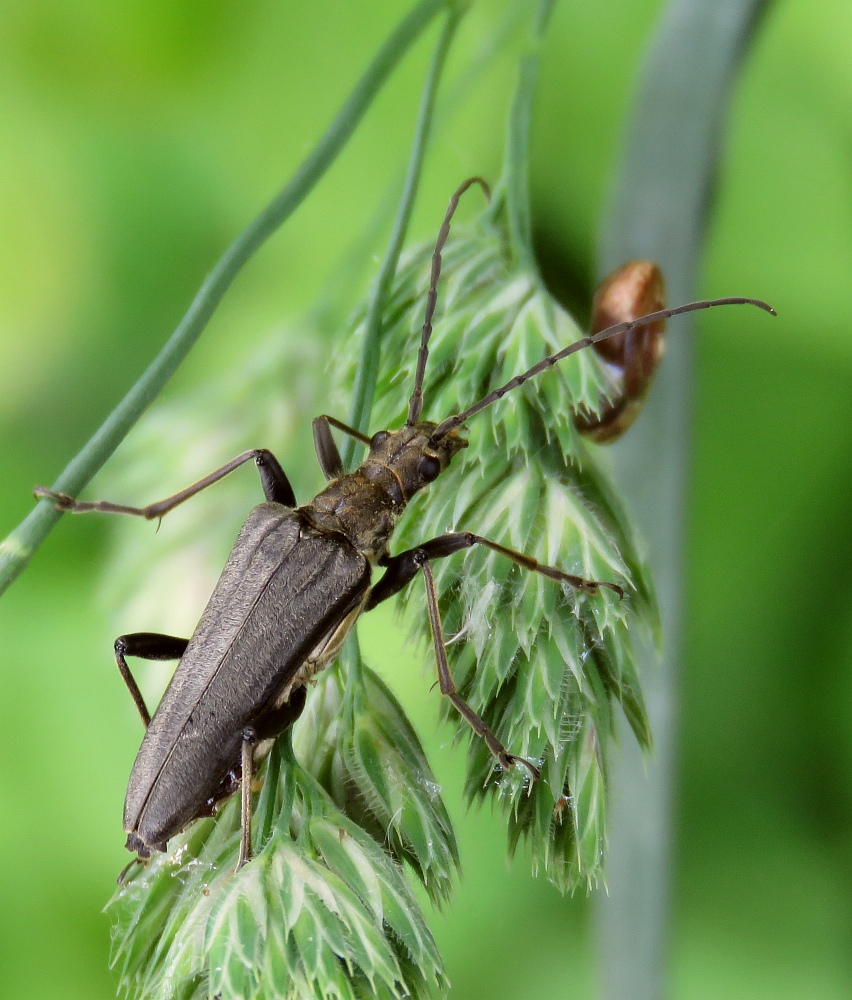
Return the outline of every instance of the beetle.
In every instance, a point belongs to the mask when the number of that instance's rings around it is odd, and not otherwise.
[[[551,355],[462,411],[437,423],[422,419],[424,381],[444,245],[461,195],[475,183],[489,189],[479,176],[466,180],[452,196],[436,242],[413,389],[403,427],[367,435],[324,413],[313,421],[314,446],[327,485],[311,502],[299,507],[289,480],[273,454],[265,449],[251,449],[170,498],[140,508],[104,501],[80,501],[38,486],[35,495],[52,501],[60,511],[122,513],[155,520],[252,459],[258,468],[266,501],[251,510],[191,639],[151,633],[124,634],[115,641],[115,660],[146,728],[129,780],[123,814],[127,848],[143,861],[196,819],[214,813],[218,804],[241,788],[241,839],[237,869],[251,858],[251,784],[254,767],[303,708],[308,680],[334,657],[357,618],[404,588],[418,573],[423,576],[440,689],[505,769],[520,764],[538,779],[536,765],[510,752],[457,692],[448,662],[431,562],[479,544],[531,570],[590,595],[606,587],[623,597],[619,584],[582,579],[468,531],[446,533],[393,556],[388,549],[395,525],[412,497],[442,474],[468,442],[460,433],[465,421],[569,355],[594,344],[650,326],[676,314],[727,304],[751,304],[774,311],[759,299],[731,298],[701,301],[616,323]],[[155,713],[151,718],[126,657],[180,661]],[[332,426],[368,446],[367,456],[358,468],[347,474],[331,431]],[[374,584],[372,574],[378,566],[385,574]]]

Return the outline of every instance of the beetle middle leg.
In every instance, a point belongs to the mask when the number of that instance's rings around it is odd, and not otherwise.
[[[538,769],[527,760],[509,753],[487,727],[484,721],[457,693],[449,668],[443,636],[435,584],[429,560],[448,556],[476,545],[482,545],[509,558],[523,567],[586,593],[595,594],[602,586],[611,589],[623,598],[623,590],[618,585],[606,582],[587,580],[541,563],[532,557],[508,548],[471,532],[455,532],[439,536],[388,559],[384,576],[372,589],[364,607],[367,612],[404,588],[420,570],[424,575],[427,599],[441,693],[448,697],[477,734],[481,736],[492,753],[505,768],[519,762],[525,765],[536,779],[539,775]]]
[[[458,693],[449,668],[438,603],[437,591],[428,556],[422,548],[414,552],[414,561],[423,574],[426,588],[427,602],[437,667],[440,692],[448,698],[478,736],[484,740],[488,748],[503,768],[507,769],[517,764],[522,764],[527,768],[534,780],[539,780],[540,770],[525,758],[510,753],[489,729],[484,721]]]
[[[52,499],[60,511],[75,513],[97,512],[116,513],[142,517],[149,520],[157,520],[185,501],[221,479],[248,461],[253,459],[258,467],[262,486],[267,500],[289,507],[297,507],[295,496],[289,480],[274,455],[266,449],[252,449],[241,454],[228,463],[179,492],[162,500],[143,507],[136,507],[105,501],[79,501],[63,493],[57,493],[41,486],[36,487],[33,492],[38,499]]]
[[[133,656],[152,661],[180,660],[190,640],[157,633],[133,633],[118,637],[114,643],[115,657],[119,670],[146,728],[148,727],[151,717],[138,686],[130,671],[125,656]]]

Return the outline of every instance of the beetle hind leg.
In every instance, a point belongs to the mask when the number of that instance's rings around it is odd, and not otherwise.
[[[596,595],[601,588],[607,588],[624,598],[623,587],[610,582],[589,580],[541,563],[532,557],[470,532],[453,532],[435,538],[384,560],[385,574],[370,591],[363,610],[368,611],[397,593],[410,583],[419,570],[423,573],[441,693],[450,699],[461,715],[484,741],[501,766],[507,768],[519,763],[526,767],[533,779],[537,780],[540,775],[538,768],[528,760],[509,753],[487,726],[485,722],[458,694],[449,669],[443,636],[436,589],[429,559],[443,558],[476,545],[481,545],[508,558],[530,571],[535,572],[587,594]]]
[[[137,683],[131,673],[125,656],[133,656],[152,661],[164,661],[182,658],[189,640],[157,633],[134,633],[120,636],[115,640],[114,647],[116,661],[118,668],[146,728],[148,727],[151,717]]]

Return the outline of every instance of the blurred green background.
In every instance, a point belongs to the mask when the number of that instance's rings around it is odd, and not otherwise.
[[[838,998],[852,995],[852,548],[848,526],[852,472],[852,10],[843,0],[789,0],[769,9],[736,95],[701,284],[702,295],[757,294],[778,307],[776,323],[722,312],[701,317],[689,521],[687,645],[682,692],[672,970],[674,998]],[[0,536],[27,515],[32,485],[51,481],[128,388],[172,330],[212,262],[304,157],[405,5],[397,0],[209,4],[44,0],[0,7]],[[120,804],[141,729],[112,662],[111,642],[121,631],[168,629],[166,621],[130,619],[103,583],[114,527],[104,519],[66,518],[0,603],[0,996],[14,1000],[94,1000],[115,995],[107,963],[110,924],[100,911],[124,862]],[[563,899],[545,882],[530,879],[522,856],[507,871],[500,818],[460,806],[461,755],[437,726],[437,695],[389,614],[381,612],[361,630],[367,658],[387,676],[418,724],[459,827],[464,877],[452,907],[432,921],[458,998],[590,998],[595,990],[589,900]],[[533,136],[534,217],[542,256],[557,293],[582,305],[592,284],[594,236],[641,54],[661,6],[658,0],[565,1],[557,7],[547,47]],[[228,374],[269,337],[298,337],[297,320],[318,303],[344,256],[396,192],[430,46],[425,38],[404,63],[337,164],[306,204],[243,273],[165,397],[172,402]],[[497,177],[516,41],[453,93],[453,81],[500,23],[504,2],[481,0],[463,26],[444,89],[452,104],[431,149],[412,236],[431,239],[450,191],[470,173]],[[293,458],[275,439],[240,443],[276,449],[304,498],[321,483],[304,445],[310,418],[331,405],[321,361],[289,376],[317,408],[303,414]],[[196,416],[204,452],[164,458],[170,480],[116,499],[149,502],[232,455],[216,448],[216,414]],[[188,635],[201,604],[175,580],[129,564],[108,572],[169,595]],[[133,524],[151,559],[181,529]],[[377,241],[353,281],[358,295],[376,266]],[[134,443],[114,457],[120,474]]]

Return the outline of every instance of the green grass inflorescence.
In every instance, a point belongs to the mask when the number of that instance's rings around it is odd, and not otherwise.
[[[527,571],[494,552],[476,549],[434,563],[452,671],[460,691],[509,749],[539,763],[543,778],[532,785],[522,767],[505,772],[449,705],[444,714],[469,745],[466,794],[471,802],[493,797],[506,819],[509,853],[526,840],[534,871],[541,871],[563,891],[597,883],[604,859],[606,768],[616,706],[624,710],[641,745],[650,744],[647,718],[634,667],[635,645],[655,633],[654,598],[619,505],[571,418],[578,405],[595,412],[612,388],[595,354],[584,350],[470,420],[469,443],[449,471],[413,501],[394,538],[394,552],[450,530],[471,530],[576,575],[624,586],[625,600],[607,590],[588,596]],[[132,872],[109,906],[115,917],[114,962],[131,998],[278,998],[430,995],[445,982],[441,959],[403,870],[413,873],[437,905],[449,897],[460,860],[450,820],[419,740],[393,694],[366,664],[353,684],[341,663],[322,672],[292,733],[282,737],[260,774],[262,785],[255,806],[255,860],[235,875],[240,815],[236,799],[170,842],[169,853]],[[513,264],[501,215],[490,208],[477,223],[452,235],[447,247],[425,389],[425,419],[441,420],[583,334],[526,267]],[[372,431],[401,425],[412,383],[432,250],[424,245],[403,258],[385,311]],[[432,653],[422,583],[415,579],[399,599]],[[363,312],[335,358],[343,385],[352,386]]]

